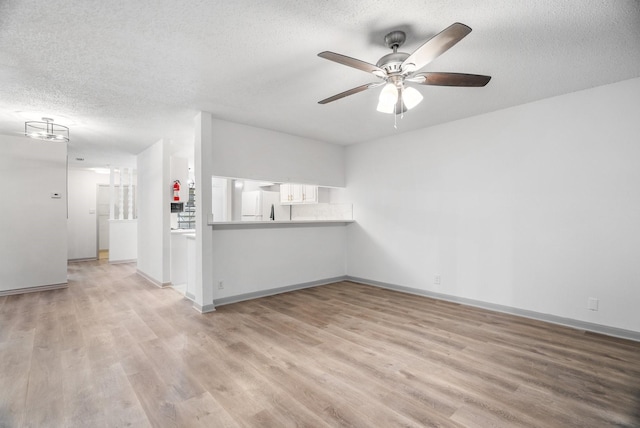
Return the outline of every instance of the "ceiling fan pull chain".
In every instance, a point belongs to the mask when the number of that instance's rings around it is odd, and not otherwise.
[[[395,107],[394,105],[394,129],[398,130],[397,129],[397,103]]]

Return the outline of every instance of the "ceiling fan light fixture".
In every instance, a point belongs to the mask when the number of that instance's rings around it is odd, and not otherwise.
[[[399,94],[398,93],[398,89],[394,83],[387,83],[383,88],[380,94],[379,98],[379,102],[387,104],[389,103],[394,104],[397,102]]]
[[[419,91],[414,88],[410,87],[405,87],[402,93],[402,99],[407,109],[409,110],[413,108],[417,105],[423,100],[423,96]]]
[[[415,89],[404,84],[414,84],[434,86],[483,87],[491,80],[491,76],[464,73],[442,72],[432,72],[416,73],[459,42],[471,32],[471,28],[464,24],[456,22],[426,41],[411,54],[398,51],[399,47],[405,42],[406,34],[399,30],[388,33],[385,37],[385,45],[393,51],[382,57],[374,64],[329,51],[318,53],[319,57],[372,74],[383,81],[367,83],[319,101],[318,104],[326,104],[364,91],[381,85],[385,85],[379,95],[377,110],[384,113],[393,114],[402,118],[405,112],[417,106],[423,99],[422,93]]]
[[[398,89],[394,83],[387,83],[383,88],[379,96],[379,100],[377,108],[378,112],[389,113],[393,113],[399,96]]]
[[[377,106],[377,111],[382,113],[393,114],[395,111],[395,104],[393,103],[387,103],[379,102]]]

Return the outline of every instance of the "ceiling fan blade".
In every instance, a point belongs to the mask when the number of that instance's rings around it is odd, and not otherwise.
[[[461,23],[454,23],[427,41],[409,56],[402,64],[401,68],[403,71],[413,72],[422,68],[453,46],[472,31],[471,28]]]
[[[322,104],[326,104],[337,100],[345,97],[351,95],[361,92],[372,87],[376,87],[381,85],[381,83],[375,82],[376,83],[371,83],[359,86],[351,89],[330,97],[322,100],[317,103]],[[382,84],[384,83],[386,82],[382,82]]]
[[[438,72],[426,72],[422,73],[419,73],[405,80],[425,85],[444,86],[473,87],[484,87],[491,80],[491,76],[460,73]]]
[[[384,78],[387,75],[384,71],[375,65],[353,58],[343,55],[328,51],[325,51],[318,54],[318,56],[341,64],[361,70],[375,75],[378,77]]]

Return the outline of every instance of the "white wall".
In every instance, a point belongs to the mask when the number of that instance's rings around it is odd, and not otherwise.
[[[255,228],[224,230],[213,230],[213,243],[214,301],[221,299],[252,293],[260,293],[276,288],[292,286],[345,276],[346,244],[346,233],[348,226],[319,226],[270,228]],[[218,288],[219,281],[223,281],[224,290]]]
[[[0,180],[3,184],[2,190],[4,206],[0,215],[0,292],[31,287],[63,284],[67,282],[67,214],[66,165],[67,147],[65,143],[45,142],[24,137],[0,136]],[[59,193],[62,198],[56,199],[51,198],[51,193]]]
[[[185,235],[192,235],[194,230],[175,230],[171,232],[171,249],[170,272],[170,276],[172,285],[185,285],[187,282],[187,269],[189,262],[187,252],[187,240]]]
[[[109,254],[109,263],[120,262],[129,262],[137,259],[137,220],[109,220],[109,239],[110,243]]]
[[[347,188],[357,222],[348,229],[348,274],[352,276],[640,332],[640,264],[638,260],[640,249],[640,79],[633,79],[487,114],[347,148]],[[588,297],[600,298],[600,311],[587,310]],[[434,275],[441,275],[441,285],[434,284]]]
[[[99,174],[92,170],[87,169],[69,168],[68,175],[69,211],[67,224],[68,246],[68,260],[97,258],[97,184],[109,184],[109,174]]]
[[[138,271],[150,278],[157,283],[164,285],[170,283],[170,198],[172,194],[168,148],[168,142],[161,140],[137,155],[138,175],[138,220],[137,224],[138,232],[138,244],[137,265]]]
[[[213,278],[212,267],[213,235],[211,227],[207,225],[211,213],[212,199],[212,181],[213,147],[214,143],[212,130],[213,118],[211,113],[205,112],[199,112],[194,119],[194,173],[196,190],[195,199],[195,262],[190,265],[195,267],[194,287],[193,292],[194,308],[201,310],[209,310],[213,303]]]
[[[196,137],[196,183],[198,191],[196,234],[196,274],[201,276],[196,279],[195,304],[204,309],[220,298],[229,299],[243,294],[261,292],[280,287],[289,287],[345,275],[346,227],[252,229],[248,230],[237,229],[212,231],[211,227],[202,224],[206,219],[207,207],[210,203],[211,175],[273,181],[286,181],[333,186],[344,186],[344,147],[244,125],[213,119],[209,113],[203,112],[195,119]],[[221,279],[230,285],[219,291],[217,284]]]
[[[344,147],[282,133],[220,120],[213,118],[212,125],[214,146],[213,151],[212,168],[216,176],[323,185],[339,187],[344,187]]]

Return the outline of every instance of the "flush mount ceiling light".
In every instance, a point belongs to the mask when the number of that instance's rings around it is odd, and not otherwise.
[[[421,69],[450,48],[471,32],[471,28],[461,23],[454,23],[427,41],[411,54],[398,52],[398,48],[406,41],[406,34],[401,31],[393,31],[385,36],[385,45],[394,51],[382,57],[375,65],[343,55],[327,51],[319,53],[320,57],[370,73],[383,80],[359,86],[320,101],[319,104],[325,104],[363,91],[367,89],[384,85],[379,97],[377,110],[386,113],[399,115],[416,106],[423,98],[419,91],[407,84],[467,87],[484,87],[492,77],[482,75],[442,72],[430,72],[416,73]]]
[[[29,121],[25,122],[25,136],[32,138],[44,140],[67,142],[69,141],[69,128],[65,126],[53,123],[53,119],[45,117],[43,117],[41,121]]]

